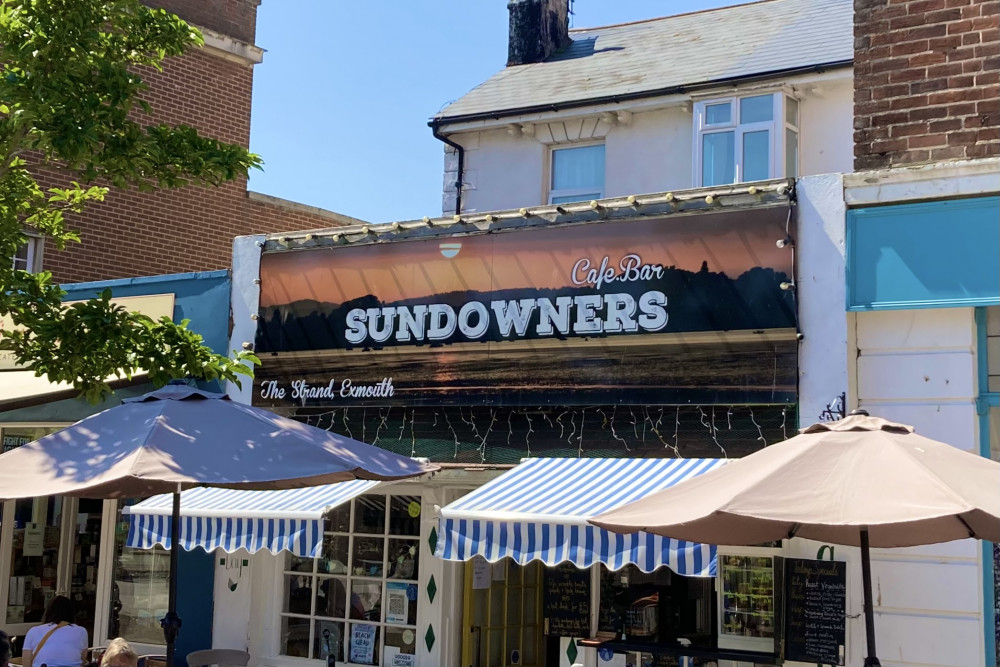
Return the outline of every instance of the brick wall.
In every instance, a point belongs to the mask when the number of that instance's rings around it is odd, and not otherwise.
[[[134,190],[111,189],[103,203],[89,206],[83,214],[68,218],[69,227],[80,232],[81,242],[59,252],[49,245],[44,250],[43,268],[52,271],[58,282],[75,282],[227,268],[231,261],[233,238],[238,235],[328,227],[354,222],[344,216],[272,198],[248,196],[244,179],[217,187],[194,187],[145,193]],[[249,147],[253,64],[232,61],[208,50],[194,50],[165,62],[162,72],[146,70],[141,73],[149,88],[145,95],[153,114],[139,122],[191,125],[207,136]],[[172,10],[190,22],[253,43],[257,0],[151,0],[148,4]],[[37,169],[41,182],[51,184],[68,180],[55,169]]]
[[[260,0],[144,0],[144,4],[151,7],[162,8],[179,16],[189,23],[218,32],[244,42],[253,43],[255,38],[256,14]]]
[[[999,0],[854,0],[855,68],[855,170],[862,170],[956,159],[968,159],[1000,155],[1000,29],[998,25]]]

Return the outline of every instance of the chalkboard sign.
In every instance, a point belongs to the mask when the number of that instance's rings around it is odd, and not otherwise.
[[[825,665],[844,665],[845,656],[846,616],[846,562],[797,559],[786,559],[785,567],[785,659]]]
[[[580,638],[590,636],[590,583],[591,575],[589,570],[580,569],[570,564],[565,563],[554,567],[546,568],[544,578],[544,598],[543,603],[544,615],[548,622],[548,636],[555,636]]]

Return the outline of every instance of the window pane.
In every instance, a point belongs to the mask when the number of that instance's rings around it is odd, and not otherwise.
[[[379,665],[379,636],[381,628],[368,624],[352,624],[349,645],[349,655],[347,661],[353,663],[365,665]]]
[[[770,178],[769,159],[769,131],[763,131],[744,133],[743,138],[743,181],[749,181],[764,180]]]
[[[723,104],[710,104],[705,107],[705,124],[710,125],[727,124],[731,122],[732,116],[731,103],[725,103]]]
[[[287,617],[282,616],[281,633],[281,652],[283,655],[308,658],[310,619]]]
[[[414,630],[407,628],[385,628],[385,653],[383,665],[403,665],[416,664],[416,634]],[[400,660],[394,660],[397,655],[412,656],[412,658]]]
[[[798,127],[798,114],[799,104],[796,99],[789,97],[785,97],[785,111],[786,123]]]
[[[326,516],[326,530],[332,532],[350,532],[350,512],[351,502],[346,502],[329,511]]]
[[[347,586],[344,579],[320,577],[317,581],[315,615],[325,617],[342,619],[346,618]]]
[[[702,185],[708,186],[734,183],[734,132],[719,132],[703,135],[703,143],[702,158],[703,164]]]
[[[355,531],[361,533],[384,534],[385,530],[385,497],[376,495],[362,495],[355,500],[355,515],[354,519]]]
[[[351,585],[351,604],[350,615],[351,619],[367,620],[375,622],[381,621],[382,581],[374,581],[352,580]]]
[[[285,592],[286,598],[283,610],[289,613],[307,615],[311,614],[311,608],[313,579],[311,576],[289,575],[285,577]]]
[[[417,616],[417,605],[418,591],[417,584],[397,581],[388,581],[386,585],[386,607],[385,622],[394,625],[415,625]]]
[[[378,577],[383,576],[384,554],[385,540],[381,537],[372,537],[357,535],[354,540],[354,548],[352,562],[352,572],[355,576]]]
[[[784,176],[789,177],[793,177],[797,176],[797,153],[798,145],[797,132],[786,128],[785,137],[785,156],[786,172]]]
[[[573,148],[561,149],[553,151],[552,179],[551,190],[587,189],[603,190],[605,174],[605,145],[598,145]]]
[[[768,122],[773,120],[773,95],[764,95],[745,98],[740,100],[740,123],[744,124],[760,122]]]
[[[29,244],[24,244],[18,248],[13,257],[13,269],[27,271],[29,268]]]
[[[387,577],[393,579],[418,580],[419,548],[419,542],[412,540],[401,540],[391,539],[389,543],[389,557]]]
[[[322,558],[318,563],[318,569],[320,573],[333,574],[347,574],[348,550],[349,538],[346,536],[332,536],[328,535],[324,537]]]
[[[420,536],[420,524],[421,504],[419,496],[392,496],[390,502],[389,527],[389,535],[405,535]]]
[[[335,662],[340,663],[344,661],[343,651],[344,647],[343,637],[345,624],[340,622],[317,620],[315,629],[313,651],[313,657],[324,661],[332,655]]]
[[[139,500],[131,500],[120,503],[115,535],[115,544],[113,570],[114,574],[109,629],[110,636],[121,636],[131,642],[158,644],[164,642],[159,620],[166,614],[168,597],[169,552],[159,545],[151,549],[136,549],[125,546],[128,532],[128,521],[120,514],[120,507],[125,504],[133,504]]]
[[[601,198],[601,193],[597,192],[593,192],[587,193],[573,195],[559,196],[551,196],[551,204],[559,204],[593,200]]]

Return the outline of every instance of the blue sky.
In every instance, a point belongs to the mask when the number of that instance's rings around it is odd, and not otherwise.
[[[256,43],[267,52],[255,70],[251,149],[265,159],[264,172],[252,175],[249,189],[377,222],[440,215],[443,173],[442,144],[433,138],[426,123],[430,116],[504,66],[507,46],[507,0],[264,0],[259,7]],[[734,4],[740,0],[575,0],[572,26],[587,27],[632,21]]]

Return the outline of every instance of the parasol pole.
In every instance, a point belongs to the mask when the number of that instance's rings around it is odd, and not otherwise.
[[[863,586],[865,623],[866,627],[867,649],[868,654],[864,662],[864,667],[880,667],[881,663],[876,656],[876,652],[873,605],[871,568],[870,561],[869,531],[866,526],[860,530],[860,542]]]
[[[170,541],[170,557],[168,587],[168,612],[161,622],[166,643],[166,667],[175,667],[175,643],[182,623],[176,611],[177,607],[177,572],[180,536],[180,488],[173,493],[172,506]]]

